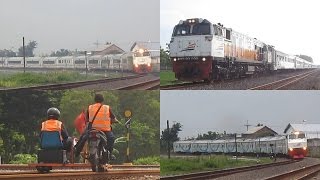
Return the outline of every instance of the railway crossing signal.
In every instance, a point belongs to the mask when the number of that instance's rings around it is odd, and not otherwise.
[[[132,114],[131,110],[127,109],[126,111],[125,109],[124,115],[126,119],[127,119],[125,124],[127,136],[126,140],[127,142],[126,160],[126,163],[130,163],[130,159],[129,157],[130,151],[129,147],[130,133],[131,118]]]

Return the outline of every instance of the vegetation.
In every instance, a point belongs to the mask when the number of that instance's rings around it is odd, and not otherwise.
[[[161,176],[178,174],[182,174],[196,172],[206,171],[210,171],[227,168],[243,166],[251,165],[255,165],[258,163],[270,163],[273,161],[269,158],[260,158],[258,162],[257,159],[237,159],[230,157],[232,156],[218,155],[211,155],[207,156],[203,156],[185,157],[175,157],[170,159],[164,158],[161,157],[160,161],[161,165],[161,173],[160,171]]]
[[[28,57],[34,57],[34,50],[37,46],[39,44],[35,41],[29,41],[29,42],[25,47],[25,56]],[[23,55],[23,46],[22,46],[18,49],[18,54],[16,55],[22,57]]]
[[[160,140],[160,151],[162,152],[166,152],[168,148],[168,144],[167,142],[169,141],[170,150],[174,149],[173,148],[173,142],[180,140],[180,138],[178,136],[179,131],[183,130],[182,129],[182,125],[179,123],[174,123],[171,128],[167,129],[165,129],[162,133]]]
[[[33,155],[27,154],[17,154],[12,158],[14,159],[10,161],[10,164],[24,164],[35,163],[37,162],[37,158],[36,154],[31,154]]]
[[[151,157],[140,158],[138,159],[133,161],[133,164],[138,165],[160,165],[160,157],[158,156],[153,156]]]
[[[309,62],[313,63],[313,58],[309,56],[305,55],[296,55],[299,57]]]
[[[52,57],[59,57],[72,55],[72,51],[65,49],[60,49],[60,50],[53,52],[49,55]]]
[[[176,78],[175,79],[175,75],[174,72],[170,71],[161,71],[160,74],[160,84],[161,86],[173,84],[177,84],[178,82]]]
[[[22,91],[11,93],[0,93],[0,155],[4,163],[23,162],[16,157],[17,154],[36,154],[39,147],[39,135],[42,121],[46,119],[46,112],[49,107],[57,107],[61,112],[61,116],[60,120],[64,123],[70,135],[80,136],[74,127],[74,120],[82,111],[87,109],[88,105],[93,104],[94,91],[81,91],[72,90],[68,91]],[[128,108],[133,112],[130,133],[130,160],[140,159],[139,158],[159,155],[159,141],[160,137],[159,130],[159,123],[160,95],[159,91],[106,91],[101,93],[105,96],[105,103],[111,106],[113,112],[122,123],[113,125],[113,131],[116,137],[126,137],[126,129],[124,126],[125,119],[122,113]],[[126,143],[115,143],[115,147],[119,152],[116,163],[125,162]],[[127,139],[122,138],[122,142]]]
[[[44,84],[48,84],[77,81],[84,80],[85,80],[98,78],[95,76],[89,76],[83,75],[77,72],[63,71],[56,71],[58,72],[37,73],[33,73],[29,72],[25,73],[17,73],[9,75],[5,75],[0,77],[0,87],[17,87],[28,86]]]
[[[160,62],[162,67],[167,67],[167,66],[171,67],[172,65],[172,63],[170,59],[169,52],[168,50],[164,50],[164,49],[160,47]]]

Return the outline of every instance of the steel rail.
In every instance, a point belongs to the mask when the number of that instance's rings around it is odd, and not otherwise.
[[[193,180],[215,178],[221,177],[237,173],[250,171],[260,169],[271,167],[284,165],[294,163],[299,161],[293,161],[289,160],[291,161],[285,161],[273,163],[263,164],[255,166],[247,166],[243,167],[226,169],[222,170],[212,171],[203,172],[186,174],[182,175],[178,175],[161,177],[161,179],[168,180],[173,180],[177,179],[184,180]]]
[[[105,78],[96,80],[82,81],[73,82],[65,83],[54,84],[44,85],[34,86],[24,87],[12,88],[8,88],[0,89],[0,92],[14,92],[18,91],[35,90],[57,90],[70,89],[83,86],[88,85],[103,83],[119,81],[124,80],[139,78],[144,76],[146,75],[134,75],[132,76],[128,76],[116,78]]]
[[[144,170],[109,170],[105,172],[78,172],[58,173],[38,174],[29,174],[31,173],[23,174],[16,174],[4,175],[0,175],[0,179],[30,179],[34,180],[41,179],[49,179],[47,180],[56,179],[61,179],[65,180],[74,179],[108,179],[112,179],[122,177],[130,177],[132,176],[137,177],[149,175],[160,176],[160,169],[146,169]]]
[[[303,167],[299,169],[294,170],[287,172],[286,172],[282,174],[272,176],[265,179],[263,180],[277,180],[292,179],[299,180],[308,179],[313,176],[317,173],[320,172],[320,164],[315,164],[317,165],[312,165],[307,167]]]
[[[298,81],[303,79],[316,72],[318,70],[313,70],[311,71],[296,75],[286,78],[269,83],[261,85],[251,88],[247,89],[250,90],[278,90],[283,89],[288,86]]]
[[[146,82],[141,82],[125,86],[114,89],[116,90],[144,90],[159,89],[160,83],[160,79],[152,79],[154,80],[144,81]]]

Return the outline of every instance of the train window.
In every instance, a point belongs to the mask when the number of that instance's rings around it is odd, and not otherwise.
[[[173,36],[178,36],[189,35],[190,33],[190,26],[188,25],[177,25],[174,29]]]
[[[27,64],[39,64],[39,61],[27,61]]]
[[[21,61],[8,61],[9,64],[21,64]]]
[[[54,64],[54,61],[43,61],[43,64]]]
[[[226,39],[230,40],[231,35],[230,30],[226,30]]]
[[[89,64],[98,64],[98,60],[89,60]]]
[[[83,60],[75,60],[75,64],[85,64],[85,61]]]
[[[211,30],[210,26],[211,27],[209,23],[197,23],[199,24],[195,24],[193,27],[192,34],[195,35],[209,35],[211,34]]]

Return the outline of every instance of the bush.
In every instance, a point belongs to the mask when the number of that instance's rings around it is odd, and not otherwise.
[[[11,164],[23,164],[36,163],[37,161],[37,156],[34,154],[30,155],[32,154],[16,154],[13,158],[12,162],[11,160],[10,163]]]
[[[136,160],[133,161],[133,164],[138,165],[160,165],[160,157],[158,156],[154,156],[152,157],[140,158]]]

